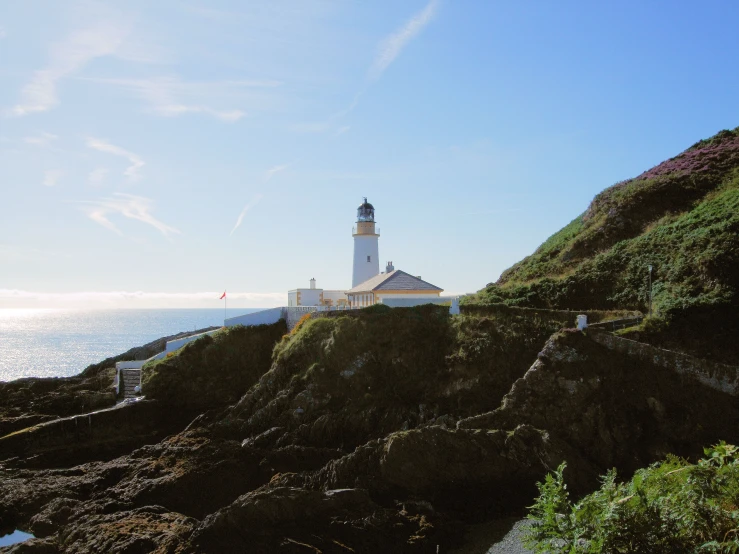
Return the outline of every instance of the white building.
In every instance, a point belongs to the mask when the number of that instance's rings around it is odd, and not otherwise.
[[[420,276],[413,276],[401,270],[395,270],[390,261],[387,266],[386,271],[369,279],[346,291],[351,308],[360,308],[382,302],[386,299],[434,299],[439,297],[443,289],[422,280]]]
[[[354,252],[352,282],[352,288],[379,274],[379,231],[376,227],[374,219],[374,209],[365,196],[363,204],[357,208],[357,221],[352,234],[354,238]]]
[[[309,288],[298,288],[288,291],[288,306],[269,309],[226,319],[223,326],[272,324],[284,318],[290,330],[307,313],[337,309],[360,308],[380,303],[393,307],[410,307],[426,303],[451,305],[450,313],[459,313],[458,298],[440,296],[442,289],[406,272],[393,268],[392,261],[388,263],[384,272],[379,272],[379,250],[378,246],[379,230],[375,228],[374,207],[365,200],[358,208],[357,221],[352,234],[354,238],[354,253],[352,283],[352,288],[348,290],[326,290],[317,288],[315,278],[311,279]]]
[[[341,307],[346,307],[348,303],[346,292],[341,290],[327,290],[316,288],[316,280],[312,277],[309,288],[300,288],[288,291],[288,307],[305,306],[318,306]]]
[[[337,308],[356,308],[368,306],[390,299],[434,299],[438,302],[442,289],[423,280],[418,276],[414,276],[393,267],[392,262],[388,263],[385,271],[381,273],[379,269],[379,230],[376,226],[374,208],[365,197],[363,203],[357,208],[357,220],[352,232],[354,243],[352,286],[351,290],[327,290],[316,288],[316,279],[310,279],[310,288],[298,288],[288,291],[288,307],[309,306],[323,306]]]

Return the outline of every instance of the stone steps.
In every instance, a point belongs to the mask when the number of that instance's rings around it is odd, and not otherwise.
[[[141,369],[120,369],[121,386],[120,389],[123,400],[139,396],[135,391],[135,387],[142,385],[141,384]]]

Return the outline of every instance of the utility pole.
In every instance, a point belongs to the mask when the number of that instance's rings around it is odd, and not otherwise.
[[[648,315],[650,319],[652,315],[652,273],[653,267],[652,265],[648,265],[649,275],[649,302]]]

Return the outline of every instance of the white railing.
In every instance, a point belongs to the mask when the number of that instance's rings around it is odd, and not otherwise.
[[[178,339],[167,341],[166,346],[165,352],[169,353],[179,349],[186,344],[193,341],[198,339],[206,335],[212,335],[220,331],[220,329],[215,329],[207,332],[191,335]]]

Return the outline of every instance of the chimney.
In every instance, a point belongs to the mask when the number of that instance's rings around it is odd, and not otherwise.
[[[395,270],[394,266],[392,261],[388,261],[386,267],[386,273],[388,273]]]
[[[315,278],[311,278],[310,283],[310,289],[315,289],[316,287],[316,282]]]

